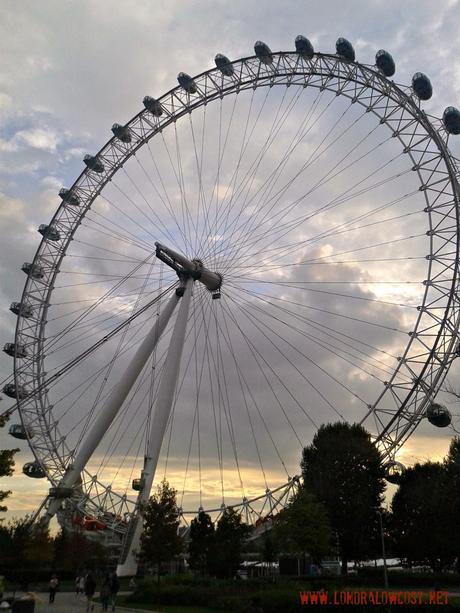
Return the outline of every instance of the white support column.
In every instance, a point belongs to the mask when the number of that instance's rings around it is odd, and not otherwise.
[[[58,487],[67,488],[72,487],[80,476],[81,472],[92,455],[113,421],[153,351],[165,328],[180,298],[178,294],[174,292],[133,357],[131,361],[116,387],[112,391],[78,451],[72,464],[68,468]],[[50,504],[44,517],[44,523],[49,522],[59,508],[62,501],[58,499],[53,499]]]
[[[193,287],[193,280],[189,278],[185,284],[185,291],[179,309],[169,346],[152,418],[149,442],[141,478],[143,486],[138,496],[137,503],[139,509],[148,502],[165,432],[173,403],[179,372]],[[117,575],[122,576],[136,575],[137,569],[136,554],[139,548],[142,526],[141,511],[137,516],[128,536],[125,545],[129,549],[124,551],[124,559],[117,569]]]

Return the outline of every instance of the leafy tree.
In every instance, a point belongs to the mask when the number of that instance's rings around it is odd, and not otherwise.
[[[281,514],[277,524],[276,530],[289,552],[290,551],[304,555],[310,555],[315,563],[320,565],[323,557],[330,551],[332,535],[325,506],[317,500],[313,494],[301,487]]]
[[[108,559],[108,550],[101,542],[88,538],[82,528],[69,531],[64,528],[56,535],[53,543],[54,549],[54,566],[57,570],[75,572],[82,568],[95,570],[99,570],[107,565]]]
[[[347,574],[347,565],[349,560],[359,560],[371,554],[377,541],[376,534],[378,523],[377,513],[380,508],[385,487],[384,470],[380,453],[371,440],[370,435],[361,425],[339,422],[321,426],[315,436],[311,445],[304,448],[301,464],[305,489],[310,492],[324,505],[332,528],[337,535],[343,574]]]
[[[210,558],[210,568],[212,573],[219,577],[230,577],[234,576],[241,562],[241,556],[244,544],[252,529],[242,521],[241,514],[236,511],[232,508],[228,506],[222,514],[217,523],[215,533],[214,544]]]
[[[15,462],[14,461],[14,456],[19,450],[17,447],[16,449],[6,450],[0,450],[0,477],[5,476],[10,476],[13,474]],[[0,489],[0,503],[4,500],[11,494],[11,490],[1,491]],[[7,509],[6,505],[0,505],[0,512],[5,512]]]
[[[392,501],[393,525],[393,534],[395,550],[398,556],[407,559],[409,563],[429,564],[433,570],[439,570],[453,561],[454,555],[454,550],[449,519],[451,512],[445,467],[440,463],[426,462],[406,469]]]
[[[180,517],[176,501],[177,491],[170,487],[167,481],[163,480],[157,489],[156,493],[152,495],[143,512],[143,532],[141,538],[141,547],[139,555],[140,561],[156,565],[158,581],[162,564],[171,560],[182,551],[183,543],[178,533]]]
[[[452,546],[455,551],[457,562],[457,572],[460,572],[460,499],[458,495],[460,491],[460,437],[454,437],[451,442],[448,454],[444,463],[446,473],[447,485],[446,483],[447,491],[449,516],[448,521],[451,534]]]
[[[198,571],[203,575],[208,574],[210,558],[214,542],[215,530],[210,516],[203,511],[200,511],[197,517],[192,520],[190,527],[189,561],[190,567],[194,570]]]
[[[280,550],[280,545],[279,540],[277,536],[276,530],[266,528],[264,532],[262,537],[262,541],[260,551],[263,561],[270,564],[276,561],[278,554]]]
[[[48,530],[37,525],[33,527],[28,516],[27,516],[19,519],[15,518],[7,524],[0,527],[0,573],[8,576],[18,581],[25,586],[36,574],[45,569],[50,569],[53,553],[53,543]]]

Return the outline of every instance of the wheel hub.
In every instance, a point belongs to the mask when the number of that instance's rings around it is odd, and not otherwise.
[[[221,287],[223,278],[220,273],[211,271],[205,267],[202,261],[198,258],[191,260],[156,241],[156,257],[175,270],[179,277],[188,276],[203,283],[209,291],[213,292],[218,291]]]

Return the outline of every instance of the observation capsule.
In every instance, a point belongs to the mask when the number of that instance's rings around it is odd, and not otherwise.
[[[273,56],[272,52],[266,43],[260,41],[256,41],[254,48],[255,53],[260,62],[267,65],[273,63]]]
[[[179,84],[187,93],[191,94],[195,94],[197,91],[197,87],[195,82],[190,75],[183,72],[180,72],[177,78]]]
[[[66,188],[61,188],[59,192],[59,197],[67,204],[77,206],[80,204],[80,199],[78,195],[74,193],[70,190]]]
[[[33,307],[27,303],[16,302],[12,302],[10,306],[10,311],[17,315],[21,315],[27,319],[32,317],[34,313]]]
[[[26,274],[35,279],[42,279],[44,276],[44,269],[40,265],[26,262],[25,261],[23,265],[20,269]]]
[[[24,345],[20,344],[10,343],[6,343],[3,348],[3,351],[8,355],[14,357],[15,355],[20,358],[25,358],[27,355],[27,353]]]
[[[144,107],[153,115],[157,117],[161,116],[163,112],[163,110],[160,102],[154,98],[149,96],[145,96],[143,100]]]
[[[234,73],[234,68],[229,59],[229,58],[222,54],[217,54],[214,59],[216,66],[224,76],[232,76]]]
[[[144,480],[141,478],[136,478],[138,479],[133,479],[132,484],[132,489],[136,491],[140,491],[143,489],[144,485]]]
[[[89,169],[95,172],[100,174],[103,173],[105,168],[103,163],[95,156],[92,156],[88,154],[86,154],[83,159],[83,161],[88,168]]]
[[[9,434],[15,438],[21,440],[26,440],[29,438],[33,438],[33,431],[29,428],[26,430],[22,424],[12,424],[9,429]]]
[[[17,386],[13,383],[7,383],[3,388],[3,393],[8,396],[12,398],[21,400],[27,397],[28,393],[24,386]]]
[[[385,475],[385,479],[389,482],[395,484],[399,484],[403,475],[405,469],[404,465],[399,462],[395,461],[390,461],[384,465]]]
[[[448,106],[445,110],[443,114],[443,122],[446,129],[449,134],[457,135],[460,134],[460,111],[456,108],[452,106]]]
[[[43,467],[36,461],[32,462],[29,462],[24,465],[22,470],[25,475],[29,477],[38,479],[46,477],[46,473]]]
[[[43,224],[41,224],[38,229],[38,231],[45,239],[50,240],[55,242],[60,240],[61,236],[59,231],[51,225]]]
[[[376,66],[385,76],[390,77],[394,75],[396,69],[394,60],[390,53],[382,49],[377,52],[375,58]]]
[[[355,61],[355,52],[353,47],[351,43],[347,39],[340,37],[336,42],[336,54],[351,62]]]
[[[121,141],[125,143],[130,143],[132,139],[130,129],[117,123],[114,123],[111,129],[115,137],[116,137]]]
[[[426,412],[426,416],[429,422],[433,425],[437,427],[446,427],[450,425],[451,421],[451,415],[448,409],[442,405],[436,403],[432,403],[428,408]]]
[[[298,35],[295,40],[295,45],[297,53],[304,58],[309,59],[313,57],[314,53],[314,49],[311,43],[307,38],[302,35]]]
[[[431,98],[433,92],[431,83],[428,77],[424,73],[418,72],[413,75],[412,80],[412,87],[415,94],[420,100],[427,100]]]

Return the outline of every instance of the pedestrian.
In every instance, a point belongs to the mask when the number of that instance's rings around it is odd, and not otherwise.
[[[80,574],[78,574],[75,579],[75,585],[76,595],[78,596],[80,593],[80,580],[81,578]]]
[[[134,590],[136,587],[136,582],[134,577],[130,577],[129,584],[128,583],[129,589]]]
[[[53,604],[55,600],[55,596],[58,589],[59,584],[59,580],[55,574],[53,574],[50,580],[49,585],[49,604]]]
[[[109,600],[111,595],[111,577],[107,574],[104,579],[100,591],[100,597],[103,611],[108,611]]]
[[[85,584],[86,578],[84,573],[82,573],[80,577],[79,586],[79,593],[83,596],[85,592]]]
[[[117,594],[119,590],[120,585],[118,577],[116,571],[113,571],[110,577],[110,582],[111,600],[112,612],[116,611],[115,610]]]
[[[90,571],[86,577],[85,581],[84,590],[87,601],[86,611],[93,611],[94,609],[93,597],[96,590],[96,582],[94,577]]]

